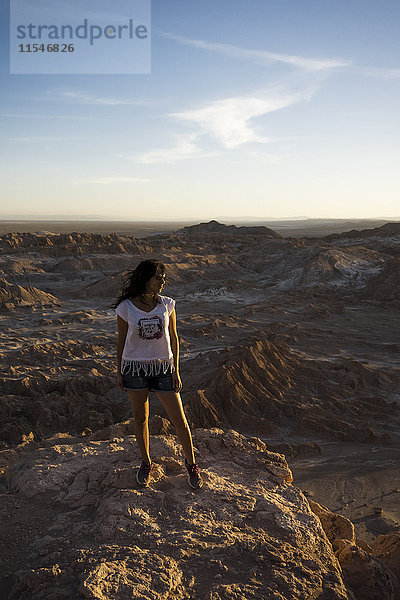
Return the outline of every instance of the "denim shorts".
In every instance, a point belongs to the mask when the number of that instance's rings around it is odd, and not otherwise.
[[[122,380],[123,388],[127,390],[147,390],[157,392],[175,392],[172,380],[172,370],[169,368],[165,374],[161,372],[160,374],[150,376],[146,375],[143,369],[139,369],[139,373],[132,375],[131,372],[122,375]]]

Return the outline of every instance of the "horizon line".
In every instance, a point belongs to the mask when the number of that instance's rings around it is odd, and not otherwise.
[[[192,218],[156,219],[150,220],[140,219],[132,220],[124,219],[87,217],[83,216],[69,217],[37,217],[33,218],[7,217],[0,216],[0,222],[72,222],[127,223],[173,223],[186,222],[237,221],[243,222],[258,221],[266,222],[273,221],[283,221],[332,220],[341,220],[346,221],[353,220],[357,221],[364,220],[386,220],[395,221],[400,220],[400,216],[385,216],[363,217],[358,216],[346,217],[323,217],[305,216],[283,217],[254,217],[250,216],[236,217],[206,217]]]

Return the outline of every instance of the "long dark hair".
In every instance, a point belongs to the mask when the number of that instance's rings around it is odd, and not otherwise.
[[[162,275],[165,271],[165,266],[162,262],[154,260],[144,260],[137,265],[135,269],[127,271],[124,276],[123,283],[123,287],[121,293],[116,301],[112,306],[112,308],[116,308],[123,300],[133,298],[146,292],[146,284],[157,272],[159,269]]]

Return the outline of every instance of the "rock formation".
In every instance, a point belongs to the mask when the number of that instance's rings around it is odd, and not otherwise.
[[[388,441],[389,421],[400,414],[397,402],[390,403],[383,399],[377,400],[384,390],[395,391],[396,378],[385,380],[379,372],[360,364],[352,365],[351,371],[346,362],[329,365],[322,361],[301,358],[284,342],[274,343],[264,339],[250,342],[248,347],[236,351],[222,352],[214,377],[208,378],[203,389],[194,389],[187,394],[189,401],[188,411],[195,426],[205,426],[209,424],[220,427],[231,427],[250,434],[269,436],[283,428],[291,434],[313,434],[334,439],[361,441],[373,436],[378,440],[379,434],[369,426],[378,414],[388,419],[382,435]],[[349,397],[356,393],[359,400],[349,406]],[[364,393],[365,389],[373,392],[369,401]]]
[[[156,436],[151,438],[151,451],[155,467],[150,487],[138,490],[133,467],[137,459],[137,450],[132,436],[104,441],[80,440],[68,441],[28,452],[7,469],[7,486],[17,502],[33,509],[40,502],[48,507],[50,517],[22,551],[29,566],[12,573],[12,557],[5,557],[6,567],[2,576],[9,576],[10,600],[46,600],[77,597],[110,600],[134,598],[153,599],[173,597],[194,600],[240,598],[247,599],[324,597],[343,600],[354,598],[343,582],[341,569],[317,517],[313,514],[305,497],[291,483],[292,477],[283,455],[269,452],[260,439],[248,439],[234,431],[197,429],[193,435],[204,479],[203,489],[193,492],[183,471],[181,449],[174,436]],[[21,532],[9,523],[5,532],[7,539],[17,540]]]
[[[395,494],[382,493],[381,476],[391,480],[399,446],[398,343],[395,333],[398,316],[399,224],[323,237],[285,238],[268,228],[227,226],[213,222],[140,239],[124,234],[55,233],[8,233],[0,237],[0,305],[1,337],[0,364],[0,483],[2,524],[7,523],[4,579],[0,581],[0,596],[14,600],[101,598],[137,597],[224,600],[255,598],[286,600],[297,598],[369,600],[395,599],[398,591],[399,512]],[[131,465],[139,458],[134,440],[131,409],[125,392],[117,388],[115,374],[116,318],[110,304],[117,298],[125,271],[150,256],[165,262],[167,275],[165,294],[176,298],[181,351],[182,397],[205,473],[205,488],[195,497],[187,488],[179,446],[162,405],[152,396],[150,428],[156,468],[154,482],[146,492],[136,489]],[[331,475],[338,462],[326,450],[346,444],[365,453],[356,478],[343,468],[343,506],[352,518],[332,513],[329,500],[321,503],[316,492],[310,505],[304,493],[289,483],[290,475],[283,454],[312,468],[317,463]],[[363,502],[357,507],[360,481],[368,481]],[[382,498],[382,515],[371,515],[376,497]],[[373,457],[386,450],[383,464]]]
[[[239,235],[258,235],[260,234],[272,237],[282,237],[279,233],[265,226],[245,226],[225,225],[215,220],[212,220],[208,222],[185,227],[177,231],[178,234],[191,235],[204,235],[212,234],[241,236]]]
[[[59,300],[55,296],[45,292],[32,286],[22,287],[22,286],[10,283],[5,278],[0,278],[0,310],[4,311],[8,311],[15,307],[15,305],[23,306],[42,305],[51,306],[60,304]]]

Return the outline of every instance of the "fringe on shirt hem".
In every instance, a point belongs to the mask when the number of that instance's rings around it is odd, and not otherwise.
[[[160,360],[160,359],[153,360],[147,361],[143,361],[127,360],[123,359],[121,366],[121,374],[125,375],[131,372],[133,376],[139,374],[140,370],[143,369],[145,376],[154,376],[158,375],[162,372],[164,375],[170,369],[174,372],[174,366],[173,359]]]

